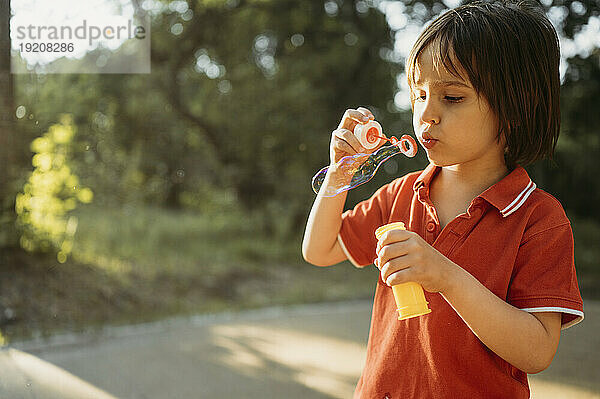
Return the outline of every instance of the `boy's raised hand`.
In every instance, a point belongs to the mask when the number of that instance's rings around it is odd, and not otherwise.
[[[406,230],[395,229],[385,233],[378,242],[376,250],[377,256],[374,263],[380,270],[382,280],[390,286],[412,281],[420,284],[428,292],[444,292],[452,281],[452,273],[458,266],[435,249],[416,233]]]
[[[362,153],[369,154],[375,151],[378,147],[371,150],[366,150],[360,143],[353,133],[354,129],[357,124],[364,124],[375,119],[371,111],[363,107],[346,110],[341,120],[337,129],[333,131],[330,144],[330,164],[334,165],[341,159],[346,156]]]

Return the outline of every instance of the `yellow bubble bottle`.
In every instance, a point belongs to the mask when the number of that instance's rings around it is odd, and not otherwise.
[[[397,319],[402,320],[427,314],[432,311],[428,307],[428,303],[425,299],[423,288],[418,283],[412,282],[409,282],[391,286],[392,288],[399,315]],[[391,230],[398,229],[406,230],[403,222],[395,222],[381,226],[375,231],[375,235],[378,241],[384,233]]]

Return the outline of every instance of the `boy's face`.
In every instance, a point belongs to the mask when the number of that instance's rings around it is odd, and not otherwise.
[[[438,166],[450,166],[455,165],[479,167],[496,167],[499,161],[504,166],[504,140],[497,141],[498,121],[484,96],[478,96],[468,79],[460,79],[447,72],[442,65],[435,71],[433,67],[433,57],[428,46],[420,55],[417,63],[418,68],[415,72],[416,84],[412,87],[413,103],[413,127],[419,141],[426,151],[430,162]],[[462,76],[467,76],[466,72],[460,71]]]

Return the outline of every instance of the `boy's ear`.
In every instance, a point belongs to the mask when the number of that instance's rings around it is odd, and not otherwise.
[[[506,136],[502,130],[500,130],[498,136],[498,141],[503,144],[504,150],[504,160],[507,167],[512,170],[514,167],[514,165],[511,160],[510,150],[508,145],[508,141]]]
[[[505,148],[505,152],[507,151],[508,139],[506,133],[502,127],[500,125],[497,138],[498,142],[502,142]],[[512,120],[510,121],[509,122],[509,129],[513,132],[521,125],[520,121],[516,120]]]
[[[504,148],[504,153],[506,154],[508,151],[508,142],[507,137],[505,133],[503,128],[501,126],[498,128],[497,141],[497,142],[502,144]]]

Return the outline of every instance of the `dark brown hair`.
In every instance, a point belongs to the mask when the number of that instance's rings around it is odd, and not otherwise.
[[[513,2],[506,1],[496,2],[475,1],[448,11],[431,22],[419,36],[411,51],[406,64],[409,87],[414,87],[415,72],[420,54],[431,44],[436,69],[442,64],[449,73],[464,80],[459,71],[464,71],[478,95],[484,96],[499,119],[498,139],[502,134],[506,138],[505,159],[508,167],[512,169],[517,164],[526,165],[546,157],[551,158],[558,139],[560,124],[559,96],[560,84],[559,70],[560,54],[558,38],[555,29],[539,7],[527,1]],[[411,103],[415,99],[411,93]]]

